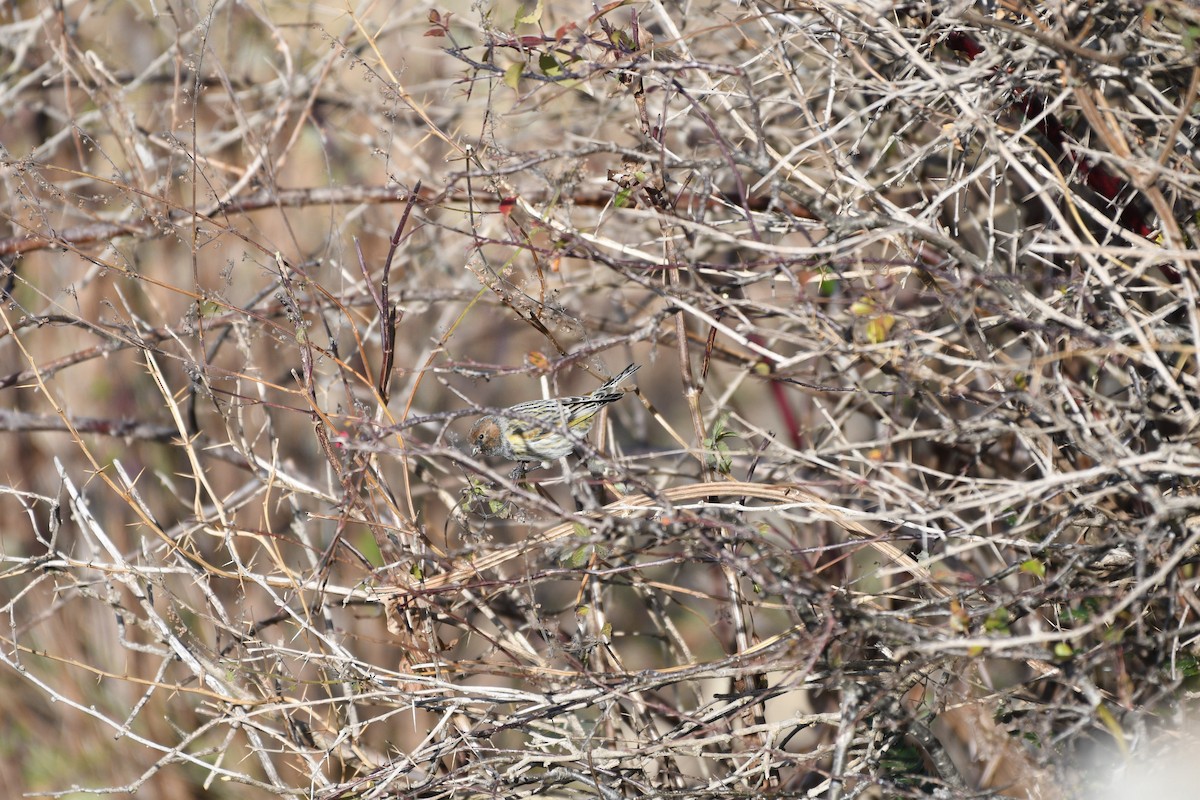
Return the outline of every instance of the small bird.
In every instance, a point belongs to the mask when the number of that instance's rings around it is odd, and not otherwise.
[[[602,407],[623,397],[624,393],[615,391],[621,383],[638,369],[641,365],[631,364],[619,374],[588,395],[530,401],[517,404],[499,414],[482,417],[472,427],[469,434],[475,455],[498,456],[521,462],[551,461],[569,454],[575,448],[576,440],[571,434],[582,436],[591,429],[596,414]]]

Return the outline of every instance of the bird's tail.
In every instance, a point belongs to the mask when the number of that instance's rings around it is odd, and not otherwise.
[[[603,395],[608,395],[615,394],[614,390],[627,378],[639,369],[641,365],[635,364],[630,364],[619,374],[605,383],[593,392],[592,396],[598,399]]]

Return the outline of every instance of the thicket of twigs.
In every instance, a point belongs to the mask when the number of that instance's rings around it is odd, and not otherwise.
[[[1198,433],[1198,12],[1181,2],[943,4],[710,2],[395,4],[37,2],[3,9],[0,367],[3,733],[0,781],[10,796],[131,792],[140,797],[486,798],[493,797],[1091,797],[1130,761],[1145,761],[1186,728],[1197,669]],[[519,474],[512,463],[473,455],[465,434],[475,416],[525,399],[588,392],[631,362],[642,368],[573,457]]]

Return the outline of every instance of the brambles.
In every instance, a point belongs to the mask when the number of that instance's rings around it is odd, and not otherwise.
[[[316,6],[172,6],[172,17],[109,4],[19,4],[2,29],[15,57],[4,75],[5,303],[0,314],[7,492],[0,495],[7,574],[0,684],[24,739],[56,747],[53,771],[10,754],[11,793],[115,789],[155,798],[237,783],[236,796],[685,796],[950,796],[1089,796],[1108,780],[1082,757],[1131,753],[1187,715],[1196,677],[1194,563],[1200,550],[1196,281],[1196,14],[1182,3],[970,6],[750,3],[705,7],[653,4],[374,8],[347,14]],[[527,474],[471,455],[471,421],[526,400],[585,395],[633,361],[639,396],[604,405],[593,429],[548,454],[568,460]]]

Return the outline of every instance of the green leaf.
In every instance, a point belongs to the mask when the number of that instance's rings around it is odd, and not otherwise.
[[[995,631],[1007,633],[1010,620],[1010,615],[1007,609],[1002,607],[990,613],[984,622],[984,629],[987,631]]]
[[[588,564],[593,553],[593,549],[591,545],[584,545],[566,554],[560,562],[569,569],[578,569]]]
[[[850,312],[856,316],[866,316],[872,314],[876,311],[876,305],[872,299],[868,298],[860,298],[852,303],[850,307]]]
[[[869,342],[873,344],[879,344],[887,340],[895,322],[894,316],[890,314],[883,314],[878,317],[869,321],[866,326],[866,333]]]
[[[519,84],[523,69],[523,65],[519,62],[511,65],[505,70],[503,78],[504,84],[515,91],[519,91]]]
[[[1033,575],[1041,579],[1045,579],[1046,571],[1044,563],[1038,559],[1031,558],[1025,561],[1021,564],[1020,571]]]
[[[524,13],[519,13],[516,19],[516,24],[530,24],[535,25],[540,21],[544,11],[544,0],[539,0],[531,11]]]
[[[1188,25],[1181,34],[1181,43],[1185,51],[1190,53],[1195,51],[1197,40],[1200,39],[1200,27],[1193,25]]]
[[[552,53],[542,53],[538,59],[540,70],[548,77],[554,78],[561,77],[564,73],[564,67]]]
[[[610,32],[609,38],[612,44],[628,52],[632,52],[638,49],[636,43],[631,36],[622,30],[615,29]]]
[[[721,474],[730,474],[732,467],[732,460],[729,454],[729,448],[723,441],[738,434],[727,429],[728,414],[721,414],[713,426],[712,434],[705,441],[705,447],[709,452],[706,458],[707,467]]]

